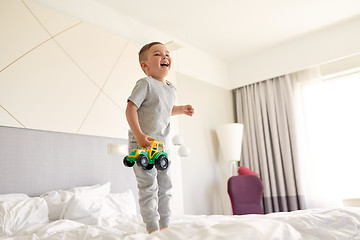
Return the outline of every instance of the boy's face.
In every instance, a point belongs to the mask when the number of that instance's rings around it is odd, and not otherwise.
[[[165,83],[166,82],[165,77],[167,76],[170,69],[172,60],[169,54],[169,52],[165,46],[161,44],[156,44],[151,47],[147,52],[147,58],[146,60],[141,62],[141,66],[147,75],[152,77]]]

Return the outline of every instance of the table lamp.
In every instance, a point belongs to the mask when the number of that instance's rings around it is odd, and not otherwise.
[[[224,124],[216,128],[216,132],[219,140],[221,150],[223,154],[225,162],[226,161],[230,161],[232,162],[231,169],[232,175],[235,175],[237,170],[236,166],[236,162],[240,161],[241,155],[242,146],[243,130],[243,124],[239,123],[230,123],[228,124]]]

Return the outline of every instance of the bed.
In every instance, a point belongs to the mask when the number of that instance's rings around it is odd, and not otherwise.
[[[360,239],[360,208],[315,209],[263,215],[249,215],[235,216],[215,215],[211,216],[195,215],[173,216],[172,225],[167,229],[148,235],[140,217],[138,208],[136,182],[131,169],[122,166],[122,156],[108,154],[108,144],[125,144],[127,139],[119,139],[5,127],[0,126],[0,239],[62,239],[66,240],[81,239],[167,239],[175,240],[186,239],[298,239]]]

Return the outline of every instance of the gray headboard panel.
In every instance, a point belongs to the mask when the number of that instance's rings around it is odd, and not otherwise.
[[[132,189],[137,198],[137,191],[136,182],[132,168],[128,168],[123,165],[123,156],[119,155],[110,155],[108,152],[108,144],[127,144],[127,139],[120,139],[74,134],[44,131],[0,126],[0,194],[9,193],[25,193],[31,196],[37,196],[50,190],[67,189],[80,186],[87,186],[97,184],[102,184],[110,181],[112,186],[111,192],[122,192],[128,189]]]

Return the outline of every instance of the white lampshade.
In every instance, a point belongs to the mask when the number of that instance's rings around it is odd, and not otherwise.
[[[183,137],[179,135],[175,135],[172,139],[172,143],[175,145],[182,145],[184,141],[184,138]]]
[[[191,152],[190,148],[184,145],[181,145],[179,149],[178,148],[178,153],[181,157],[185,157],[189,156]]]
[[[242,147],[243,129],[243,124],[237,123],[232,123],[228,124],[225,124],[218,127],[217,127],[216,131],[224,158],[224,160],[233,161],[240,161],[241,151]]]

